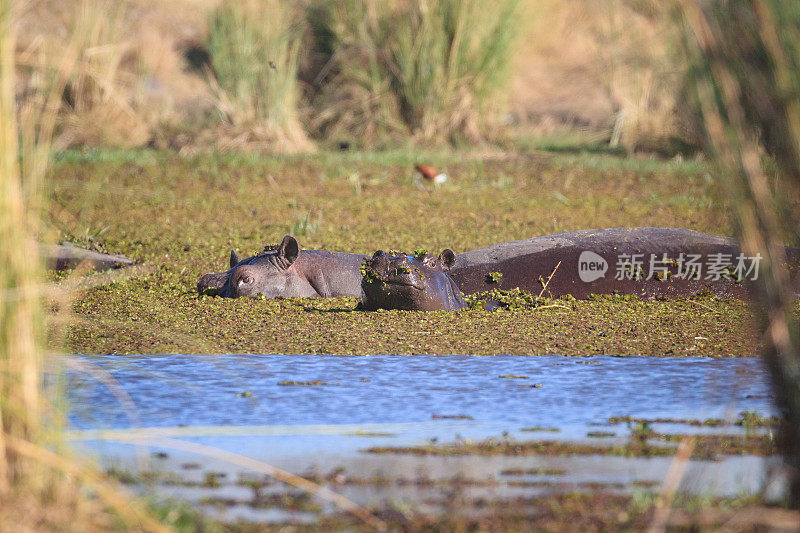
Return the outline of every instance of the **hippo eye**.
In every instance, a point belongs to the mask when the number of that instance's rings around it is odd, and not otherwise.
[[[241,277],[239,281],[239,285],[245,284],[249,284],[253,282],[253,278],[249,275],[245,275]]]
[[[431,260],[429,264],[432,268],[436,266],[436,262],[435,260]]]

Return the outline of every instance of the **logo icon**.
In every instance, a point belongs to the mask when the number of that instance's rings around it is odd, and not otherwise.
[[[579,276],[582,281],[588,283],[604,277],[608,269],[608,263],[603,257],[591,251],[583,251],[580,255],[578,261],[578,266]]]

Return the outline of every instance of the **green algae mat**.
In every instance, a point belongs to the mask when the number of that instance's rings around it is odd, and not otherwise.
[[[554,156],[543,154],[483,158],[459,154],[323,154],[315,156],[274,158],[242,154],[188,157],[153,151],[127,152],[65,152],[60,155],[50,178],[45,217],[49,238],[131,257],[148,267],[146,274],[100,285],[74,294],[70,302],[52,301],[49,336],[53,348],[83,353],[140,353],[447,354],[745,356],[759,353],[754,310],[749,303],[704,297],[670,301],[648,301],[619,296],[577,301],[571,299],[545,300],[490,312],[478,308],[457,312],[356,312],[357,299],[225,299],[196,295],[195,286],[200,274],[226,270],[231,247],[248,256],[289,233],[297,237],[303,247],[365,253],[380,249],[453,249],[456,253],[500,242],[581,229],[623,226],[672,226],[730,236],[727,200],[702,163],[627,159],[594,155]],[[417,162],[436,165],[450,177],[441,187],[419,179],[412,167]],[[50,274],[56,282],[79,273]]]

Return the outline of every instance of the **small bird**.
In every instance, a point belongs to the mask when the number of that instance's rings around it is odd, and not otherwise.
[[[438,172],[434,167],[427,165],[419,165],[419,164],[414,167],[425,179],[432,181],[436,184],[442,184],[446,182],[447,178],[446,174]]]

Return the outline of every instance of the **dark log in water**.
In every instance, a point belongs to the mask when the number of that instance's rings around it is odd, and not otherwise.
[[[133,264],[133,260],[125,256],[106,254],[81,248],[70,244],[54,245],[46,245],[42,244],[40,247],[40,254],[44,258],[47,268],[57,270],[65,270],[74,268],[83,263],[88,263],[95,270],[100,271],[115,268],[125,267]]]

